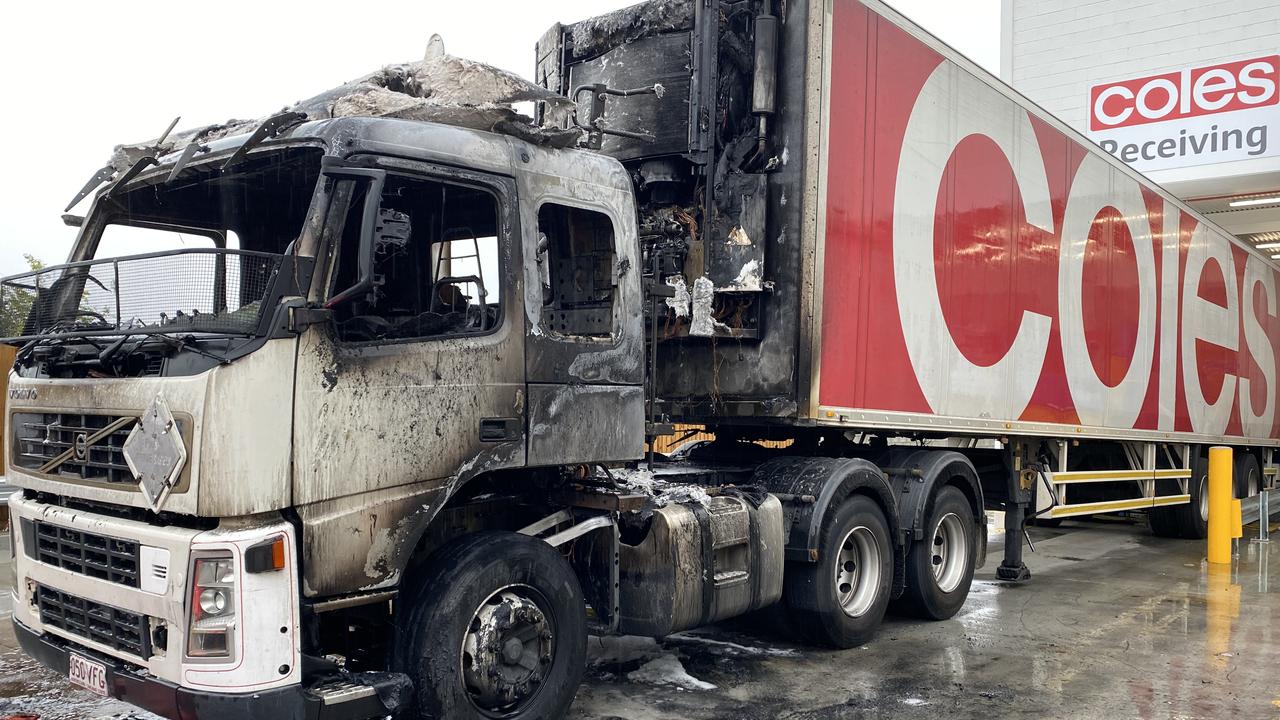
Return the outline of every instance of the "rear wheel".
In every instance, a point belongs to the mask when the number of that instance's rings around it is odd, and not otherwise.
[[[1256,456],[1251,453],[1241,452],[1236,456],[1235,467],[1236,497],[1242,499],[1253,497],[1259,494],[1262,483],[1262,474],[1260,464]]]
[[[410,588],[406,609],[397,616],[397,665],[415,681],[415,713],[409,717],[433,718],[538,720],[563,717],[573,699],[584,671],[586,644],[585,604],[577,577],[563,557],[543,541],[510,532],[485,532],[465,537],[446,548]]]
[[[1190,502],[1186,504],[1157,508],[1153,508],[1149,513],[1149,521],[1153,533],[1159,536],[1192,539],[1203,539],[1207,536],[1208,496],[1207,480],[1208,466],[1207,458],[1198,450],[1192,465],[1192,475],[1189,481]],[[1172,490],[1163,494],[1172,494]]]
[[[934,620],[948,619],[958,612],[967,597],[973,577],[976,554],[973,512],[964,494],[955,486],[942,486],[936,493],[925,527],[925,537],[913,544],[907,556],[906,587],[901,600],[902,608],[917,616]]]
[[[824,523],[819,548],[819,561],[815,563],[794,563],[786,569],[784,600],[793,625],[806,641],[845,649],[867,642],[874,634],[884,616],[889,601],[893,572],[893,551],[886,519],[878,505],[866,496],[855,495],[844,502]]]

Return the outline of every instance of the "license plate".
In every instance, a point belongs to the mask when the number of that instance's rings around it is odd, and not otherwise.
[[[71,683],[101,696],[108,696],[107,683],[107,670],[104,664],[90,660],[74,653],[69,654],[69,679]]]

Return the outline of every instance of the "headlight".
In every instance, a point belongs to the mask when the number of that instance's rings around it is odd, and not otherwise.
[[[228,556],[199,558],[194,561],[187,656],[204,658],[231,657],[232,653],[231,637],[235,626],[235,604],[236,580],[234,560]]]

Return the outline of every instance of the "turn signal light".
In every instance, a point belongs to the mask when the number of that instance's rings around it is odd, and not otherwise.
[[[286,545],[284,536],[279,536],[253,546],[245,551],[245,571],[249,573],[258,573],[282,570],[286,567]]]

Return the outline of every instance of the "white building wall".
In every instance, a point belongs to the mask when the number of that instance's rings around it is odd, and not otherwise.
[[[1280,0],[1164,0],[1157,2],[1110,0],[1003,0],[1002,67],[1004,80],[1060,118],[1079,129],[1085,125],[1089,87],[1100,82],[1152,75],[1184,67],[1280,52]]]
[[[1227,61],[1280,54],[1280,0],[1002,0],[1001,78],[1054,115],[1086,132],[1090,87],[1103,83],[1132,79]],[[1234,212],[1221,197],[1280,193],[1280,155],[1269,153],[1270,157],[1204,164],[1147,172],[1151,179],[1184,198],[1232,232],[1267,242],[1280,241],[1280,206]]]

